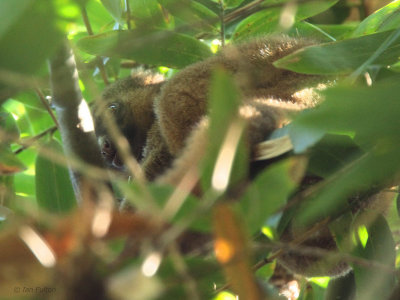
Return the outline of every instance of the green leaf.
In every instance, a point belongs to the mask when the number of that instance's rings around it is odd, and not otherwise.
[[[117,57],[131,59],[141,63],[163,66],[174,68],[181,68],[213,55],[207,45],[191,37],[182,34],[166,31],[159,31],[145,32],[137,30],[132,31],[113,31],[84,38],[78,41],[77,45],[84,51],[94,55]]]
[[[293,129],[297,131],[297,139],[302,135],[307,136],[308,131],[336,132],[346,132],[354,134],[356,143],[364,150],[365,154],[356,155],[341,168],[327,178],[329,184],[326,184],[306,202],[298,212],[297,217],[306,223],[313,222],[318,219],[336,214],[346,207],[349,197],[359,195],[361,201],[367,198],[364,193],[369,193],[372,187],[378,187],[383,185],[400,169],[400,158],[398,154],[399,142],[398,136],[400,105],[398,97],[400,90],[397,82],[387,82],[377,85],[372,88],[368,87],[340,86],[325,91],[326,99],[319,107],[300,116],[292,123]]]
[[[223,2],[226,7],[231,8],[239,6],[244,0],[224,0]]]
[[[362,154],[361,150],[349,136],[328,134],[321,139],[309,152],[309,160],[307,172],[320,177],[326,178],[345,166],[350,161]]]
[[[206,259],[194,256],[195,257],[182,257],[183,262],[195,279],[199,297],[199,299],[214,299],[215,293],[215,285],[219,286],[223,284],[225,280],[220,266],[214,258]],[[164,258],[164,260],[157,274],[163,279],[165,291],[160,299],[188,299],[187,294],[183,288],[182,290],[182,283],[176,269],[176,261],[169,256]]]
[[[8,28],[18,21],[18,19],[29,7],[35,1],[33,0],[22,0],[17,2],[13,1],[1,1],[0,4],[0,37],[6,32]]]
[[[116,22],[122,26],[124,23],[122,17],[124,9],[124,0],[101,0],[101,1],[104,6],[109,12],[115,20]]]
[[[331,25],[327,25],[323,24],[319,25],[312,24],[305,21],[296,22],[289,31],[288,35],[295,37],[301,36],[302,37],[309,37],[316,40],[323,42],[330,42],[338,40],[342,40],[349,37],[353,34],[354,29],[356,28],[356,24],[341,24],[339,25],[335,24]]]
[[[168,12],[178,19],[182,24],[177,23],[177,28],[181,25],[188,26],[193,29],[197,29],[197,31],[214,31],[217,29],[213,23],[215,23],[219,20],[217,15],[211,10],[197,1],[183,0],[158,0],[159,3],[168,10]]]
[[[175,188],[171,186],[155,184],[149,184],[144,187],[136,182],[124,182],[118,181],[117,184],[123,193],[125,199],[132,203],[135,208],[146,212],[151,211],[153,214],[155,209],[164,212],[164,217],[169,219],[168,221],[175,224],[178,223],[184,223],[184,225],[191,229],[201,231],[209,231],[211,227],[209,216],[199,211],[201,201],[192,195],[188,195],[185,199],[175,199],[173,203],[169,203],[171,196],[175,193]],[[151,197],[152,202],[150,206],[148,197]],[[152,204],[156,204],[156,208],[152,205]]]
[[[68,171],[65,166],[62,166],[56,163],[48,157],[42,155],[38,155],[35,163],[36,173],[36,195],[38,206],[51,212],[60,213],[69,212],[72,208],[76,206],[76,201],[69,176]],[[60,154],[63,154],[62,146],[54,139],[52,139],[43,145],[49,151]]]
[[[204,190],[208,190],[210,186],[217,190],[224,191],[228,185],[232,185],[244,178],[247,173],[248,167],[248,153],[242,138],[244,127],[243,121],[238,119],[238,109],[241,101],[239,92],[233,80],[227,72],[222,69],[216,69],[212,75],[209,97],[210,126],[208,134],[209,138],[209,144],[204,162],[202,181]],[[228,154],[223,151],[227,150],[232,156],[228,158]]]
[[[361,206],[364,201],[369,201],[372,194],[376,192],[377,187],[382,187],[399,169],[400,165],[400,161],[396,152],[399,146],[395,144],[386,149],[379,147],[355,160],[350,163],[327,179],[329,183],[315,193],[303,203],[296,216],[300,224],[311,224],[328,216],[335,217],[343,211],[349,209],[348,202],[350,198]]]
[[[162,11],[160,6],[156,0],[129,0],[130,3],[131,15],[137,27],[153,28],[158,27],[165,27],[165,23]]]
[[[270,33],[283,30],[281,28],[280,21],[282,12],[285,7],[283,4],[282,7],[276,7],[268,8],[262,11],[253,14],[239,23],[233,34],[233,38],[237,40],[253,36]],[[297,22],[318,14],[326,10],[338,2],[338,0],[326,0],[324,1],[309,1],[297,4],[294,19]]]
[[[359,36],[395,29],[400,27],[400,1],[394,1],[380,9],[363,20],[353,34],[355,36]]]
[[[306,138],[312,132],[348,133],[355,134],[358,142],[364,145],[369,145],[374,144],[379,140],[396,138],[398,133],[399,120],[397,116],[400,112],[400,103],[397,96],[400,91],[400,87],[396,81],[387,80],[373,86],[373,88],[342,85],[327,89],[323,93],[325,100],[316,108],[305,112],[297,117],[291,125],[289,132],[291,135],[296,135],[296,139]],[[373,121],[370,120],[373,115]]]
[[[102,32],[106,30],[111,30],[114,24],[114,20],[110,13],[107,10],[103,4],[97,1],[89,1],[86,6],[86,8],[90,22],[93,32],[97,33]],[[86,31],[85,34],[87,34]]]
[[[324,300],[349,300],[354,299],[356,287],[355,282],[354,276],[353,272],[349,272],[349,273],[341,277],[331,279],[328,286]]]
[[[3,71],[7,70],[17,72],[30,73],[35,71],[44,63],[46,58],[54,51],[57,46],[61,36],[59,31],[56,26],[54,8],[51,1],[29,0],[21,0],[17,1],[11,0],[2,0],[0,3],[0,37],[0,67]]]
[[[279,208],[283,207],[291,194],[297,185],[299,179],[302,177],[303,171],[300,171],[301,174],[292,174],[298,172],[296,168],[300,162],[295,158],[276,163],[269,167],[259,175],[255,179],[248,188],[237,204],[247,223],[251,233],[259,231],[269,216],[276,212]]]
[[[354,271],[357,289],[357,295],[356,299],[370,300],[377,299],[388,299],[395,284],[395,260],[396,256],[395,245],[390,229],[385,219],[381,216],[377,216],[371,225],[367,224],[368,228],[368,240],[365,247],[359,244],[355,249],[353,254],[366,260],[381,264],[381,267],[362,265],[354,263],[352,266]],[[371,222],[371,220],[367,220],[367,222]]]
[[[361,66],[375,54],[383,43],[392,37],[393,31],[384,32],[350,39],[341,41],[303,48],[273,63],[276,67],[283,68],[300,73],[313,74],[345,74],[356,70]],[[385,49],[379,49],[383,51],[371,63],[384,66],[397,62],[400,54],[400,39],[399,37]]]
[[[46,109],[39,99],[37,94],[32,91],[25,91],[20,93],[19,93],[13,97],[13,99],[22,103],[26,107],[34,108],[34,109],[47,112]]]

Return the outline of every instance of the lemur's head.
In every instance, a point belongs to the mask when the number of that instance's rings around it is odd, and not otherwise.
[[[94,106],[93,111],[95,126],[95,131],[102,154],[107,164],[112,168],[123,171],[124,167],[114,143],[116,141],[112,139],[107,125],[108,123],[106,118],[111,117],[122,133],[127,139],[130,145],[133,156],[140,162],[143,157],[143,150],[146,144],[147,133],[155,121],[155,116],[153,110],[153,102],[161,87],[161,83],[155,83],[154,77],[147,74],[135,74],[135,75],[115,82],[106,88],[103,93],[101,99],[97,100]]]

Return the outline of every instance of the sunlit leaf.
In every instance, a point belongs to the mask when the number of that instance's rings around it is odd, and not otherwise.
[[[111,15],[104,6],[100,2],[96,1],[88,1],[86,8],[92,29],[95,33],[103,32],[106,30],[111,30],[114,24],[113,18]]]
[[[400,27],[400,1],[394,1],[372,14],[362,21],[358,27],[354,32],[354,36],[358,36],[370,34],[377,32],[385,31],[395,29]]]
[[[237,26],[233,35],[234,39],[242,39],[250,36],[254,36],[262,34],[267,34],[281,30],[280,25],[282,11],[285,7],[283,4],[282,7],[272,7],[253,14],[244,20]],[[294,21],[300,21],[320,13],[326,10],[338,2],[338,0],[325,0],[323,1],[308,1],[301,3],[296,3],[294,13]]]
[[[298,139],[308,139],[307,136],[314,133],[323,134],[326,132],[337,133],[343,132],[355,134],[358,141],[365,145],[370,145],[375,143],[379,139],[396,137],[398,133],[397,129],[400,121],[396,117],[400,109],[400,103],[397,96],[400,91],[400,89],[396,81],[388,81],[375,85],[373,89],[369,87],[339,86],[327,90],[323,92],[325,101],[315,109],[307,111],[298,116],[291,125],[289,132],[293,141],[293,135]],[[370,119],[370,116],[374,116],[372,123]]]
[[[138,62],[148,64],[165,66],[173,68],[180,68],[213,55],[208,46],[189,36],[167,31],[145,32],[134,30],[132,31],[114,31],[84,38],[77,43],[82,50],[94,55],[108,56],[132,59]]]
[[[177,27],[181,26],[183,31],[188,29],[184,27],[186,27],[203,31],[215,31],[215,27],[214,23],[218,20],[218,16],[211,10],[197,1],[183,0],[158,0],[158,2],[170,12],[174,17],[178,19]]]
[[[350,39],[341,41],[303,48],[275,62],[274,65],[277,67],[283,68],[297,72],[311,74],[343,74],[351,72],[357,69],[365,63],[371,56],[375,54],[378,49],[386,40],[392,36],[393,30]],[[390,46],[383,50],[377,58],[371,64],[385,66],[397,62],[400,54],[400,38],[397,38]]]
[[[365,247],[360,245],[355,249],[354,254],[360,257],[377,263],[381,265],[381,267],[364,266],[355,263],[352,265],[354,270],[355,278],[357,289],[357,299],[387,299],[390,294],[395,283],[395,273],[390,270],[394,270],[395,256],[395,244],[390,229],[382,216],[378,216],[371,225],[367,225],[369,238]]]
[[[66,167],[56,163],[49,158],[38,154],[36,161],[36,195],[39,206],[51,212],[63,213],[71,210],[76,205],[76,201],[69,176]],[[53,139],[43,145],[46,149],[55,153],[62,153],[62,146],[55,140]]]

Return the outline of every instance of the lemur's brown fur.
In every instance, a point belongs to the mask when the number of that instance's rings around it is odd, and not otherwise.
[[[137,76],[118,81],[104,91],[103,98],[110,106],[121,129],[130,142],[133,154],[141,164],[147,178],[152,181],[169,167],[173,159],[179,157],[183,150],[187,138],[200,121],[207,115],[207,102],[210,79],[215,68],[223,68],[233,76],[242,94],[243,101],[242,114],[249,121],[248,138],[250,146],[262,141],[275,129],[280,125],[285,116],[285,103],[294,103],[299,106],[308,107],[314,105],[316,99],[309,94],[299,94],[299,91],[316,82],[316,77],[276,68],[271,64],[276,60],[301,48],[312,44],[312,40],[279,36],[266,39],[260,39],[234,46],[229,46],[215,56],[185,68],[167,82],[145,84],[149,77]],[[114,159],[115,151],[106,147],[113,147],[107,137],[103,142],[103,154],[110,163],[117,167],[120,162]],[[96,124],[96,135],[107,136],[99,117]],[[282,102],[281,107],[272,103]]]
[[[118,81],[106,89],[103,94],[103,99],[113,113],[117,123],[130,143],[133,154],[140,163],[148,179],[177,184],[191,165],[195,164],[204,153],[207,146],[207,101],[211,75],[216,68],[222,68],[232,75],[240,90],[243,101],[239,113],[248,123],[246,132],[250,153],[254,145],[263,141],[286,120],[289,111],[314,106],[316,101],[313,93],[307,93],[306,88],[314,86],[322,78],[315,76],[305,75],[273,67],[272,62],[299,49],[313,44],[312,40],[280,36],[255,40],[238,45],[229,46],[215,56],[185,68],[167,82],[154,83],[149,76],[136,76]],[[337,266],[306,271],[314,258],[307,260],[305,256],[286,255],[286,259],[282,260],[283,264],[295,272],[311,275],[335,275],[344,271],[348,266],[342,263]],[[103,154],[106,160],[115,167],[122,168],[122,164],[115,149],[102,125],[101,110],[95,110],[96,132],[100,140]],[[316,245],[310,240],[311,245],[330,250],[337,248],[332,236],[326,226],[321,232]],[[289,239],[293,238],[290,228],[283,237]]]

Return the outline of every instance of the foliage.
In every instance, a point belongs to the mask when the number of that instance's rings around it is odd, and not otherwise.
[[[328,223],[340,251],[336,254],[354,268],[354,280],[332,280],[328,288],[316,279],[300,278],[300,299],[345,299],[355,287],[356,299],[395,299],[399,286],[399,254],[396,250],[400,221],[393,204],[384,217],[377,213],[364,215],[349,207],[349,199],[358,198],[361,206],[370,206],[365,200],[383,189],[379,200],[395,204],[395,187],[400,168],[399,154],[400,76],[400,1],[367,0],[363,1],[329,0],[145,0],[1,0],[0,5],[0,196],[0,298],[66,299],[77,286],[82,298],[109,299],[235,299],[222,288],[234,291],[243,299],[275,299],[279,295],[267,283],[275,267],[279,251],[278,236],[290,222],[301,228],[320,222]],[[131,73],[127,66],[148,68],[161,72],[167,77],[188,65],[213,55],[222,44],[275,33],[310,37],[320,41],[317,45],[302,49],[275,62],[275,66],[303,73],[333,76],[332,83],[323,92],[324,103],[300,114],[283,132],[289,135],[294,148],[293,154],[273,163],[239,193],[235,188],[247,174],[248,154],[239,136],[235,142],[235,151],[224,167],[218,167],[218,159],[230,130],[235,127],[240,137],[242,124],[233,117],[240,97],[231,79],[224,72],[215,72],[210,92],[212,145],[208,151],[200,181],[204,192],[200,199],[172,187],[125,180],[113,175],[111,181],[119,193],[139,209],[135,214],[119,214],[111,212],[105,201],[77,204],[66,170],[68,165],[60,149],[61,139],[48,97],[50,90],[46,61],[53,55],[64,36],[68,38],[76,56],[82,93],[88,102],[94,101],[106,84]],[[198,250],[188,257],[178,250],[180,235],[188,230],[215,235],[214,252]],[[303,187],[301,181],[305,171],[322,179],[318,183]],[[100,215],[112,217],[104,232],[95,225]],[[215,183],[216,174],[226,181]],[[123,251],[125,240],[130,246]]]

